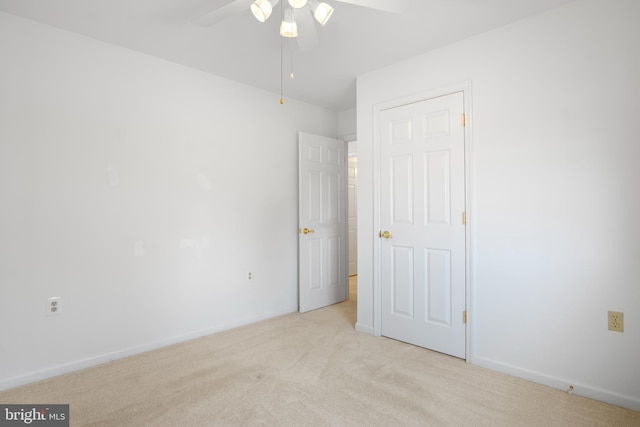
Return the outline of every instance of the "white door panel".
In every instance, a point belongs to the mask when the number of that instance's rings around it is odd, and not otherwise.
[[[348,247],[349,255],[348,276],[357,275],[357,169],[357,158],[353,157],[349,157],[348,162]]]
[[[462,222],[462,214],[465,210],[464,143],[464,128],[461,120],[463,112],[463,94],[461,92],[382,111],[380,117],[380,174],[380,229],[389,232],[389,238],[381,237],[380,254],[381,292],[381,333],[386,336],[463,358],[465,357],[465,326],[463,320],[465,305],[465,226]]]
[[[346,300],[347,295],[346,250],[346,169],[344,144],[337,140],[300,132],[299,137],[299,305],[301,313]]]

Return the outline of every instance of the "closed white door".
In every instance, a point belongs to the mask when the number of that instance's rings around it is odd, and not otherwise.
[[[349,254],[348,259],[348,275],[350,276],[357,275],[357,174],[358,170],[356,157],[348,157],[348,212],[347,216],[348,224],[348,250]]]
[[[464,221],[465,203],[463,93],[460,92],[382,111],[380,117],[381,178],[380,183],[380,232],[381,322],[382,335],[462,358],[465,358],[465,226]]]
[[[299,308],[301,313],[344,301],[348,295],[346,262],[347,258],[346,247],[346,164],[345,147],[343,142],[333,139],[300,132],[299,138]]]

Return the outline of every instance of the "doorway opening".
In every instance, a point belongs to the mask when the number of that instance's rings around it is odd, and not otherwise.
[[[357,296],[357,188],[358,172],[357,141],[347,141],[347,201],[348,205],[347,212],[348,236],[348,264],[349,286],[349,299],[356,300]]]

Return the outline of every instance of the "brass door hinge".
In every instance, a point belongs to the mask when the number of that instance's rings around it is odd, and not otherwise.
[[[462,212],[462,224],[465,225],[467,224],[467,219],[466,212]]]
[[[461,124],[464,128],[466,125],[466,114],[464,113],[462,113],[461,122]]]
[[[463,312],[463,323],[466,324],[467,322],[467,312],[465,309]]]

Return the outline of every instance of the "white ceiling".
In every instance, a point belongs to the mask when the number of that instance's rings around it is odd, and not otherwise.
[[[312,50],[302,50],[290,39],[284,39],[284,96],[340,111],[355,107],[355,78],[359,75],[563,4],[573,0],[411,0],[408,9],[402,14],[388,13],[331,0],[324,0],[336,8],[332,17],[325,27],[316,24],[318,43]],[[0,0],[0,10],[172,61],[276,93],[280,92],[280,61],[281,39],[278,33],[280,11],[278,6],[267,23],[259,23],[248,10],[237,14],[209,28],[198,27],[191,21],[229,0]],[[295,79],[288,78],[291,65],[290,53],[292,47]],[[305,27],[298,29],[303,38]]]

